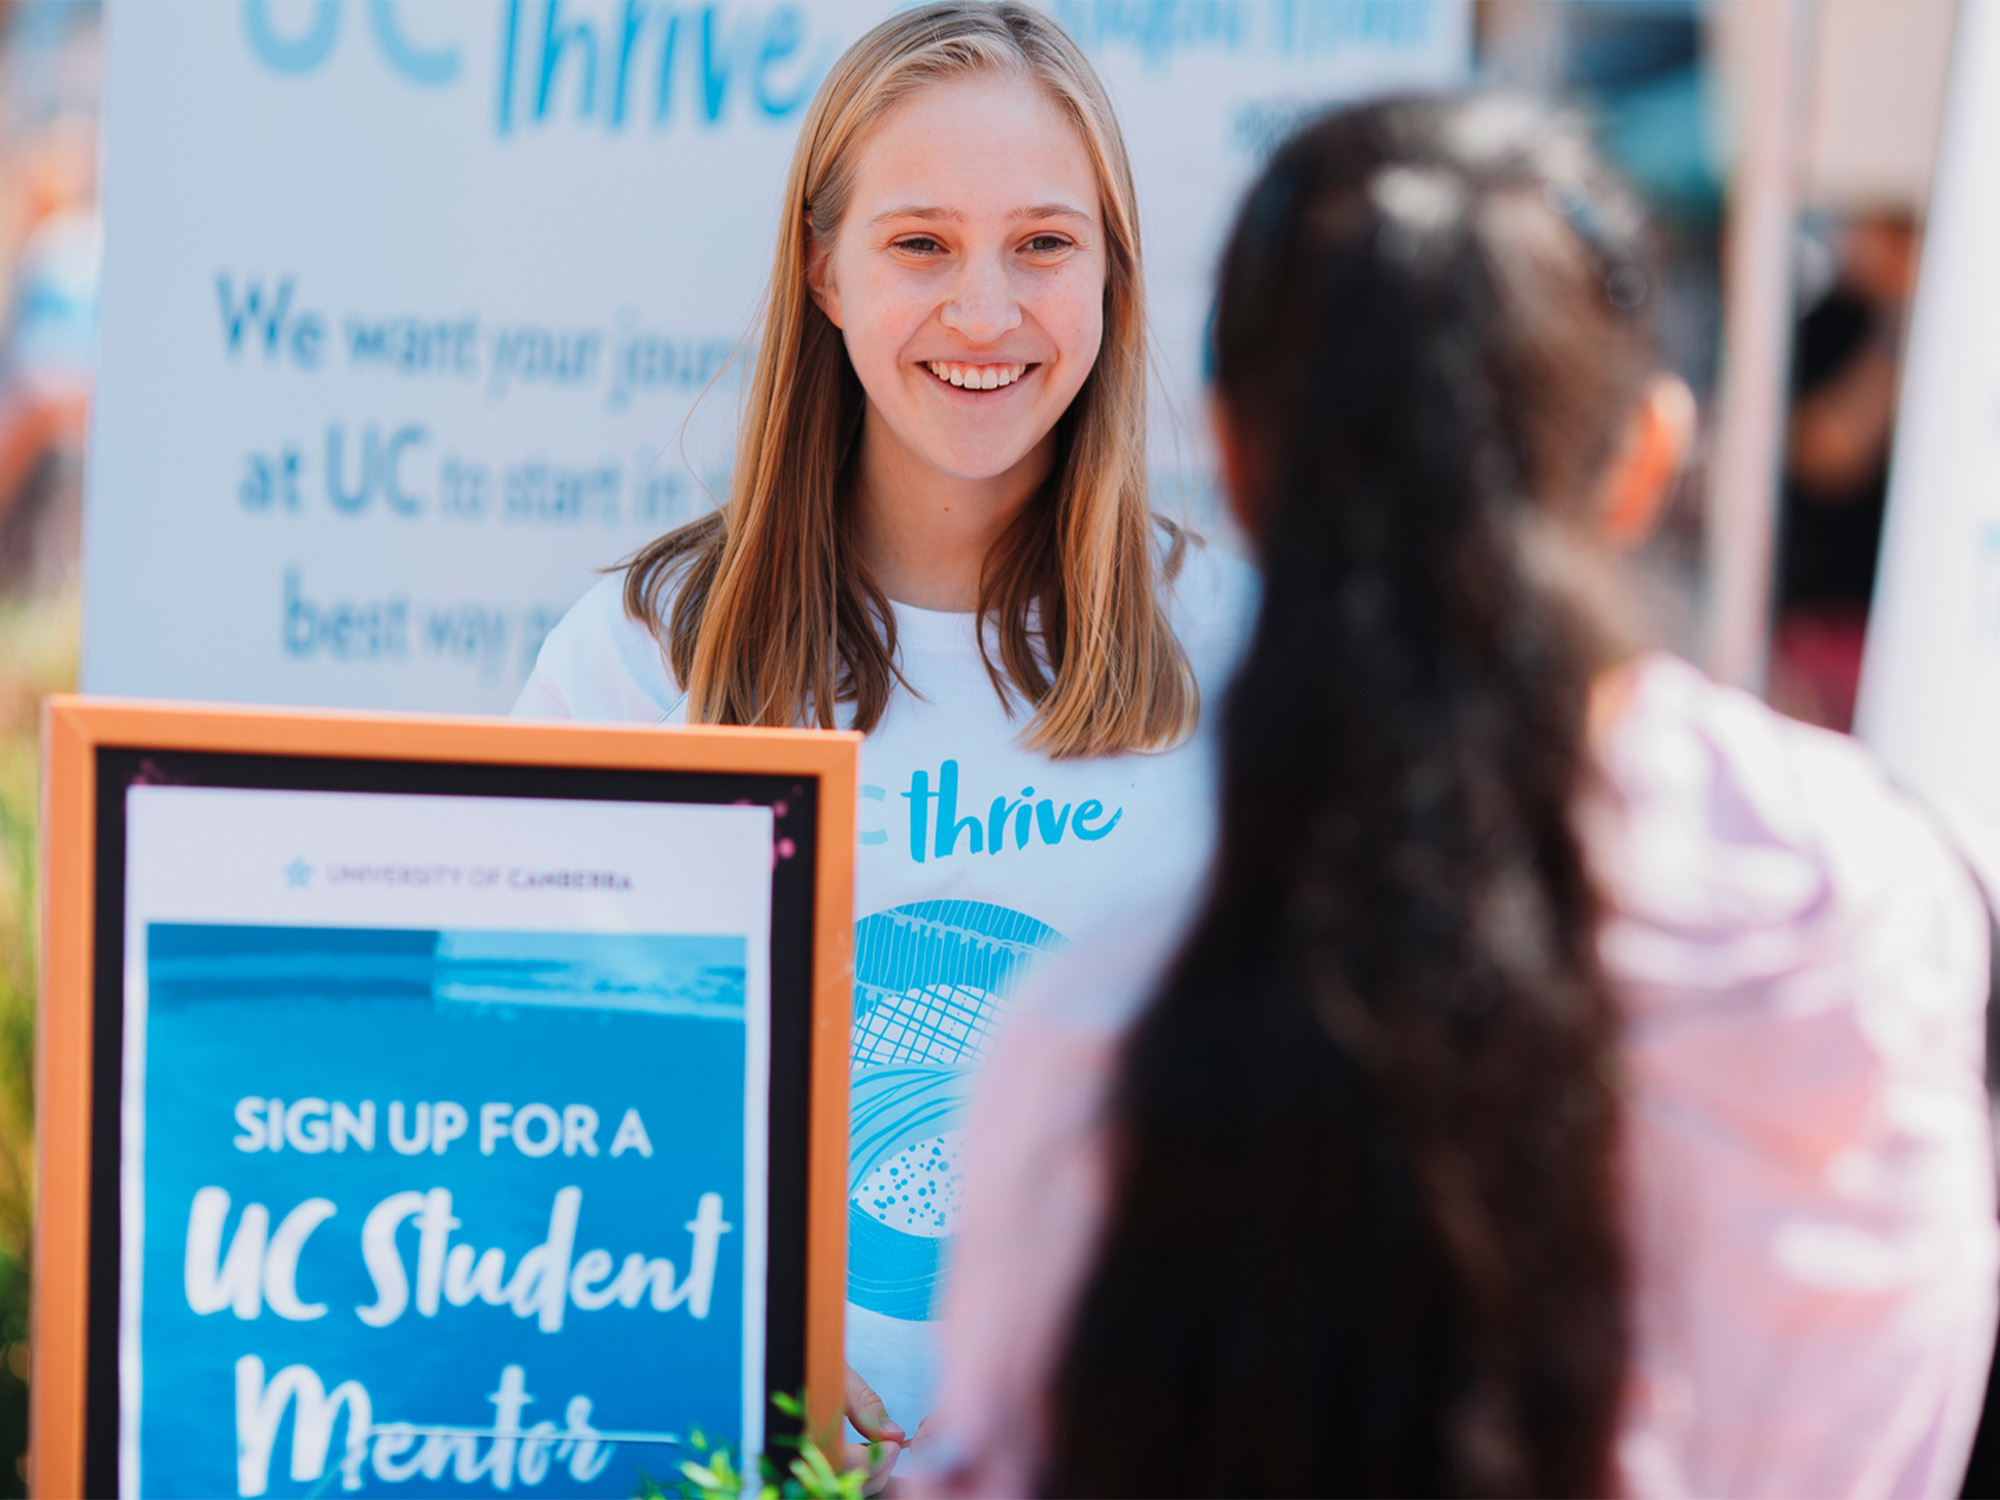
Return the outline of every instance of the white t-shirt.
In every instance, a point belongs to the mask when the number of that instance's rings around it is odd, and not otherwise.
[[[1212,846],[1216,776],[1213,745],[1222,695],[1253,627],[1259,587],[1250,566],[1210,546],[1192,545],[1162,600],[1202,689],[1203,715],[1194,737],[1171,752],[1056,762],[1021,745],[1027,710],[1010,719],[978,652],[972,616],[894,606],[901,669],[913,693],[895,688],[881,721],[863,742],[858,826],[849,1222],[848,1359],[908,1433],[932,1409],[935,1361],[931,1321],[959,1211],[959,1152],[968,1085],[1010,998],[1039,963],[1122,913],[1180,910],[1205,871]],[[653,634],[623,611],[621,574],[595,585],[551,633],[514,710],[518,716],[673,725],[685,722],[685,699]]]

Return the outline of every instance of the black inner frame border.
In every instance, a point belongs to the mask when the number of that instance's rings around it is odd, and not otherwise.
[[[817,776],[594,768],[97,747],[95,803],[92,1078],[83,1493],[111,1497],[119,1494],[120,1205],[126,847],[125,792],[138,785],[695,804],[758,804],[773,808],[776,839],[791,839],[795,852],[772,863],[765,1384],[768,1392],[798,1392],[804,1383],[818,789]],[[767,1402],[766,1437],[797,1431],[798,1422]]]

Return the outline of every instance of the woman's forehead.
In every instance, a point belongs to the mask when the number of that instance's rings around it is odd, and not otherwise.
[[[1032,79],[1016,74],[983,73],[926,85],[898,104],[881,120],[857,154],[850,214],[863,223],[896,216],[948,224],[1073,216],[1094,223],[1099,215],[1099,189],[1091,156],[1074,122]]]

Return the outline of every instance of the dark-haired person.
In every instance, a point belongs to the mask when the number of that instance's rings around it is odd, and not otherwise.
[[[1849,741],[1789,721],[1635,641],[1620,624],[1617,550],[1643,534],[1686,444],[1693,402],[1655,363],[1653,275],[1641,213],[1566,119],[1516,99],[1395,100],[1326,118],[1281,150],[1247,200],[1225,259],[1216,325],[1218,418],[1230,491],[1267,567],[1262,620],[1224,718],[1223,829],[1214,886],[1179,939],[1156,914],[1049,975],[1000,1043],[973,1110],[965,1222],[950,1289],[938,1457],[964,1494],[1951,1495],[1972,1438],[1993,1339],[1999,1242],[1982,1064],[1987,935],[1979,897],[1950,852]]]

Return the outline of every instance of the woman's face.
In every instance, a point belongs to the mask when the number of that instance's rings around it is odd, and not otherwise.
[[[860,149],[850,204],[832,245],[816,256],[810,277],[817,302],[840,329],[880,433],[925,467],[964,480],[995,479],[1035,456],[1093,367],[1102,338],[1106,259],[1096,178],[1078,132],[1035,84],[1011,75],[980,75],[924,88],[893,110]]]

